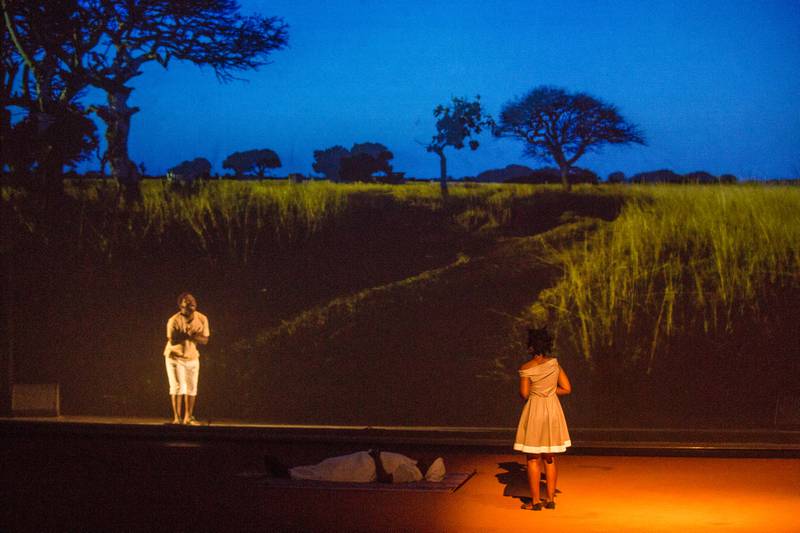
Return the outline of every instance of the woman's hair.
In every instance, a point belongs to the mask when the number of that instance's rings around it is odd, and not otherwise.
[[[547,354],[552,350],[553,340],[546,327],[537,329],[533,328],[528,330],[528,339],[527,344],[529,349],[530,349],[536,354]]]

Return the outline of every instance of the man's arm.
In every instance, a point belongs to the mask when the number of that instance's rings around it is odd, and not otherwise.
[[[188,339],[196,343],[196,344],[205,345],[207,344],[209,340],[209,336],[203,335],[199,333],[195,333],[187,336]]]
[[[167,321],[166,328],[166,335],[167,341],[171,344],[177,344],[182,341],[178,339],[174,336],[177,332],[174,322],[174,316]]]
[[[192,333],[187,337],[197,344],[205,345],[209,342],[210,334],[210,330],[207,319],[206,320],[204,316],[202,320],[203,325],[202,332],[196,332]]]
[[[178,330],[173,330],[170,335],[168,339],[171,344],[176,345],[180,344],[184,341],[191,338],[188,334]]]

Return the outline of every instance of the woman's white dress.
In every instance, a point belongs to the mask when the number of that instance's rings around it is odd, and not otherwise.
[[[519,371],[520,377],[527,377],[530,381],[530,393],[521,413],[513,449],[527,453],[549,453],[564,452],[571,444],[570,438],[564,414],[556,392],[558,378],[560,370],[557,360],[553,358],[542,363]]]

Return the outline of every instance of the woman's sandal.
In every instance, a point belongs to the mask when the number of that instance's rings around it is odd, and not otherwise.
[[[554,510],[556,507],[555,501],[553,500],[549,500],[551,501],[546,502],[544,506],[545,509],[550,509]]]
[[[521,509],[525,510],[540,511],[542,510],[542,504],[540,503],[534,503],[530,502],[528,503],[524,503],[521,507]]]

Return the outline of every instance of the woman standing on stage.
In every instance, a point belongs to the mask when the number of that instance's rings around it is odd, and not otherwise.
[[[571,443],[563,411],[558,396],[570,394],[571,387],[568,377],[559,365],[557,360],[549,355],[552,349],[553,341],[546,328],[528,330],[528,353],[532,358],[520,367],[519,393],[526,402],[522,410],[513,448],[526,454],[528,480],[532,498],[531,502],[523,505],[523,509],[538,511],[543,507],[540,497],[540,477],[542,468],[544,468],[547,484],[547,497],[544,501],[544,509],[555,509],[554,497],[556,492],[557,470],[554,454],[564,452]]]

